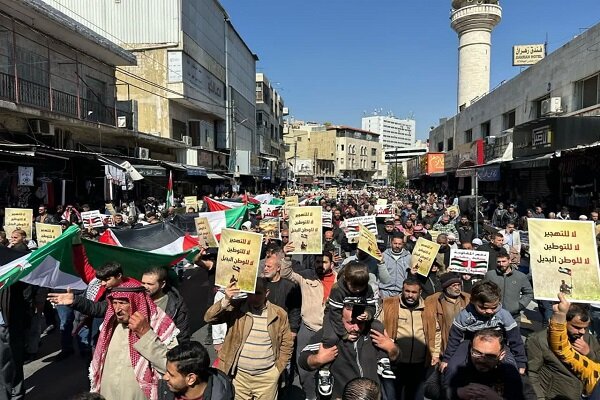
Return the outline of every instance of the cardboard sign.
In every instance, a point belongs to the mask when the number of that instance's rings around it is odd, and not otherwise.
[[[332,212],[324,211],[322,211],[322,223],[324,228],[332,228],[333,226],[333,219]]]
[[[62,233],[62,227],[59,225],[48,224],[40,223],[36,223],[36,236],[38,247],[39,248],[59,237]]]
[[[382,253],[379,250],[377,244],[377,237],[367,228],[363,225],[359,223],[359,231],[358,248],[373,257],[379,261],[381,261],[383,257]]]
[[[289,242],[295,246],[295,250],[287,254],[322,254],[322,207],[318,206],[312,207],[293,207],[288,210],[289,214]]]
[[[289,196],[285,197],[285,206],[286,208],[297,207],[299,206],[299,200],[297,195],[292,195],[294,196]]]
[[[441,234],[441,231],[428,230],[427,232],[431,235],[432,239],[432,241],[436,242],[437,241],[437,237]]]
[[[32,239],[33,221],[33,209],[11,208],[5,208],[5,212],[4,229],[9,238],[13,231],[17,229],[21,229],[25,231],[28,239]]]
[[[195,217],[194,220],[198,237],[199,245],[204,248],[215,247],[220,247],[213,232],[207,217]]]
[[[529,218],[528,223],[530,250],[530,265],[532,273],[534,294],[536,299],[547,300],[557,300],[557,293],[562,292],[573,302],[597,302],[600,297],[600,277],[596,244],[595,226],[593,221],[574,221],[539,219]]]
[[[282,210],[282,206],[280,205],[272,205],[260,204],[261,214],[263,218],[270,217],[279,217],[281,214]]]
[[[384,206],[387,205],[388,201],[387,199],[377,199],[377,201],[376,205],[380,206]]]
[[[215,284],[222,287],[226,287],[235,281],[237,287],[243,292],[254,293],[258,271],[263,235],[261,234],[225,228],[222,230],[215,275]]]
[[[379,217],[389,218],[394,216],[393,207],[392,205],[375,205],[374,207],[376,216]]]
[[[81,216],[83,223],[84,228],[104,227],[104,221],[103,223],[104,215],[100,214],[99,210],[92,210],[94,211],[81,212]]]
[[[331,187],[333,188],[329,188],[327,192],[328,197],[332,199],[336,199],[338,195],[338,191],[337,187]]]
[[[116,211],[112,203],[106,203],[105,206],[107,212],[111,215],[115,215],[116,213]]]
[[[189,209],[193,209],[194,211],[192,212],[198,212],[199,208],[198,207],[198,203],[197,196],[185,196],[184,199],[184,204],[186,212],[187,213]]]
[[[351,218],[344,220],[342,227],[346,234],[349,243],[358,243],[359,235],[359,225],[363,225],[370,231],[377,236],[378,233],[376,221],[376,217],[374,215],[370,216],[363,216]]]
[[[411,258],[411,268],[417,267],[417,273],[423,276],[427,277],[438,253],[440,245],[436,243],[420,237],[416,243]]]
[[[280,218],[276,217],[267,217],[260,220],[258,227],[259,229],[259,233],[263,234],[264,238],[272,239],[281,240],[280,227]]]
[[[489,253],[484,251],[456,249],[451,249],[450,264],[447,271],[475,275],[484,275],[488,272],[489,258]]]

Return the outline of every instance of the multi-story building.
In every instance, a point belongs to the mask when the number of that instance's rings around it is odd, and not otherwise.
[[[381,170],[382,152],[382,146],[379,140],[379,134],[356,128],[345,126],[330,126],[327,131],[334,131],[336,136],[336,175],[350,181],[371,183],[376,176],[377,171]]]
[[[548,206],[565,205],[572,207],[589,208],[600,204],[597,188],[597,178],[600,168],[597,145],[600,140],[600,68],[598,46],[600,39],[600,23],[579,35],[535,64],[471,104],[454,117],[441,120],[439,125],[429,133],[430,151],[445,153],[445,175],[431,183],[455,191],[468,192],[476,169],[480,181],[479,190],[484,194],[519,200],[529,206],[536,202],[545,201]]]
[[[184,147],[184,143],[139,132],[135,116],[127,102],[117,102],[115,88],[120,84],[114,73],[121,66],[133,66],[137,62],[134,55],[40,0],[0,0],[0,126],[2,126],[0,152],[0,208],[10,204],[25,207],[37,206],[36,202],[46,202],[51,206],[76,201],[100,201],[123,198],[122,192],[141,187],[146,179],[137,180],[134,188],[130,177],[121,172],[115,178],[114,171],[125,171],[125,161],[135,164],[139,173],[161,167],[159,163],[174,161],[174,155],[163,150]],[[133,159],[137,146],[151,149],[162,161]],[[106,165],[113,169],[113,176],[106,172]],[[43,193],[43,198],[36,198],[32,193]],[[28,176],[27,180],[19,180],[19,176]]]
[[[310,123],[296,122],[292,124],[286,125],[285,130],[284,140],[286,151],[285,155],[289,168],[293,173],[289,174],[291,179],[297,179],[297,183],[302,184],[312,184],[315,180],[322,182],[326,185],[332,184],[337,176],[336,161],[336,133],[325,125]]]
[[[126,1],[102,0],[95,1],[93,6],[77,0],[43,0],[101,35],[123,44],[138,57],[138,66],[120,68],[117,72],[119,100],[134,100],[137,105],[139,130],[161,137],[178,140],[186,144],[186,149],[176,150],[178,162],[189,165],[199,165],[215,171],[228,171],[254,182],[254,176],[259,176],[259,142],[256,137],[255,77],[257,56],[252,52],[235,29],[226,11],[217,0],[130,0]]]
[[[286,180],[287,174],[285,155],[285,149],[283,140],[284,126],[284,122],[283,118],[287,113],[287,109],[284,105],[283,99],[279,93],[273,86],[267,77],[262,73],[256,73],[256,112],[257,138],[259,143],[261,176],[263,183],[275,184]]]
[[[407,161],[412,158],[422,155],[426,153],[428,149],[428,144],[418,139],[413,146],[408,147],[404,148],[384,149],[384,159],[386,164],[388,168],[393,165],[396,166],[401,166],[406,176],[407,168]]]
[[[389,149],[409,147],[415,145],[416,135],[416,122],[412,119],[401,119],[391,116],[374,115],[362,118],[362,129],[379,134],[379,139],[384,149]]]

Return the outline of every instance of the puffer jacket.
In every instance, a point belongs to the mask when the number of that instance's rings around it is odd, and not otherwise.
[[[172,319],[176,326],[180,331],[177,338],[180,343],[184,341],[189,341],[191,336],[188,317],[188,309],[181,295],[177,289],[170,287],[166,294],[168,297],[168,301],[164,311]]]
[[[221,350],[218,355],[219,363],[217,368],[229,376],[235,375],[239,358],[243,345],[247,340],[252,327],[252,317],[248,314],[249,309],[245,301],[240,304],[237,302],[231,303],[225,298],[209,307],[204,317],[205,322],[212,324],[227,323],[228,330]],[[281,308],[267,301],[267,321],[269,334],[275,359],[275,365],[280,372],[284,370],[292,355],[293,349],[293,339],[288,320],[287,313]]]

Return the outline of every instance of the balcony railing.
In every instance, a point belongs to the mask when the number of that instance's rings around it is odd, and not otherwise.
[[[82,98],[75,95],[54,89],[44,85],[22,79],[17,80],[18,85],[15,88],[15,76],[0,72],[0,98],[22,104],[50,111],[67,116],[83,120],[101,123],[112,126],[117,126],[116,114],[128,116],[130,120],[133,113],[122,110],[117,110],[113,107],[106,106],[98,102]]]

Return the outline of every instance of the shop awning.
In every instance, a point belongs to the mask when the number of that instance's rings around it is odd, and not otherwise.
[[[186,167],[183,165],[179,163],[167,161],[160,161],[160,164],[165,167],[168,168],[175,170],[182,171],[186,171]]]
[[[595,142],[590,144],[584,145],[579,145],[576,147],[574,147],[562,150],[556,152],[556,157],[560,157],[561,153],[563,152],[568,153],[586,150],[586,149],[593,148],[600,146],[600,140],[599,142]]]
[[[211,172],[207,172],[207,175],[208,179],[215,180],[229,180],[229,178],[227,177],[222,176],[218,174]]]
[[[156,165],[133,165],[133,166],[140,174],[141,175],[145,177],[166,177],[166,169],[163,167]]]
[[[548,167],[550,162],[554,155],[554,153],[547,153],[549,154],[537,155],[539,156],[522,157],[515,159],[510,162],[511,169],[516,169],[539,168]]]

